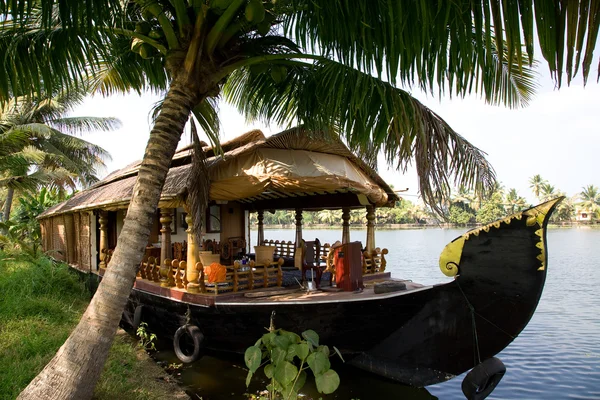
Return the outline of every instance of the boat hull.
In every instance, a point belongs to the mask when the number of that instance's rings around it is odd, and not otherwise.
[[[178,328],[187,323],[186,314],[189,310],[189,323],[198,326],[204,335],[206,347],[222,351],[242,352],[264,334],[274,310],[276,327],[295,332],[313,329],[319,334],[322,343],[335,346],[347,356],[353,366],[414,386],[425,386],[445,381],[472,368],[484,360],[495,355],[511,343],[529,322],[539,302],[546,276],[547,259],[545,231],[550,213],[557,204],[555,200],[463,235],[448,246],[461,248],[446,265],[456,268],[456,277],[450,283],[373,296],[357,293],[344,300],[318,299],[314,301],[277,301],[241,302],[234,299],[219,301],[212,304],[200,304],[137,288],[133,289],[124,317],[131,322],[136,307],[143,305],[143,320],[149,324],[151,330],[164,337],[171,337]]]

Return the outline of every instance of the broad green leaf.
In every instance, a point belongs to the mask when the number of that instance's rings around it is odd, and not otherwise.
[[[330,356],[330,352],[328,346],[322,345],[317,348],[317,351],[321,352],[326,355],[325,356],[329,357]]]
[[[301,343],[297,345],[296,352],[299,358],[303,361],[308,357],[309,352],[309,348],[308,344],[304,343]]]
[[[273,344],[283,350],[287,350],[290,344],[290,339],[286,336],[277,335],[273,340]]]
[[[282,330],[280,334],[281,335],[286,337],[289,339],[290,343],[294,343],[296,344],[301,342],[301,340],[300,336],[295,333]]]
[[[294,390],[295,392],[299,392],[306,382],[307,377],[307,373],[305,371],[301,371],[295,384],[294,385]]]
[[[273,364],[277,367],[279,364],[285,360],[287,353],[286,351],[281,349],[277,347],[276,347],[272,350],[271,355],[271,360]]]
[[[294,344],[290,344],[290,345],[287,350],[286,360],[292,362],[294,358],[294,357],[298,355],[297,351],[298,345]]]
[[[280,383],[283,387],[287,386],[294,380],[298,373],[298,369],[294,365],[287,361],[283,361],[282,363],[278,365],[274,372],[274,377],[276,381]]]
[[[246,387],[249,387],[249,385],[251,381],[251,379],[253,375],[253,373],[249,371],[247,375],[246,382]]]
[[[321,352],[316,352],[309,355],[307,359],[307,362],[312,370],[315,376],[321,375],[327,371],[330,367],[330,363],[328,357]]]
[[[262,338],[262,342],[268,347],[273,345],[273,340],[276,336],[277,335],[273,332],[269,332],[269,333],[263,335]]]
[[[329,370],[321,375],[317,375],[315,379],[316,383],[317,389],[320,393],[327,394],[331,394],[339,387],[340,381],[338,374],[334,370]]]
[[[334,346],[332,346],[334,350],[343,362],[345,362],[345,361],[340,351]]]
[[[254,345],[254,346],[259,347],[260,347],[260,346],[262,343],[262,338],[259,338]]]
[[[244,357],[246,365],[251,372],[253,373],[257,370],[260,365],[262,357],[262,353],[260,348],[255,346],[250,346],[246,351]]]
[[[264,368],[264,372],[266,377],[270,379],[273,377],[274,368],[273,364],[267,364]]]
[[[308,330],[302,333],[302,337],[309,341],[312,345],[316,347],[319,346],[319,337],[317,333],[313,330]]]

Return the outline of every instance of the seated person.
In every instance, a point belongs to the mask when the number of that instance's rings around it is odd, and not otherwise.
[[[208,266],[204,268],[205,276],[208,283],[218,283],[226,281],[226,275],[227,271],[226,267],[217,262],[213,262]]]

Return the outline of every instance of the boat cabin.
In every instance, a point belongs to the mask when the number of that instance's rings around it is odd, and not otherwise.
[[[348,270],[361,275],[360,280],[385,275],[387,249],[378,249],[375,243],[375,207],[392,206],[399,197],[369,166],[351,152],[335,135],[294,128],[266,138],[258,129],[222,144],[222,155],[207,146],[203,148],[210,181],[209,201],[200,243],[196,242],[186,198],[192,166],[192,146],[184,148],[175,153],[164,187],[144,258],[140,266],[137,285],[153,285],[188,293],[217,295],[251,291],[268,287],[297,286],[296,279],[301,280],[308,271],[317,276],[316,285],[336,285],[350,290],[356,287],[336,274],[335,265],[343,265],[341,258],[345,257]],[[44,249],[83,272],[102,274],[108,268],[121,230],[141,162],[135,162],[60,204],[49,209],[40,216]],[[303,211],[342,210],[342,231],[337,243],[321,243],[318,238],[304,238],[302,232]],[[264,213],[275,210],[294,210],[296,225],[295,241],[286,241],[276,237],[265,237],[263,226]],[[364,242],[350,243],[350,213],[351,209],[363,209],[366,215],[367,231]],[[250,225],[250,213],[256,213],[257,226]],[[250,230],[257,230],[257,244],[251,241]]]

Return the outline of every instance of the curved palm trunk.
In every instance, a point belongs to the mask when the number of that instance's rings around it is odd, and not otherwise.
[[[14,194],[14,188],[10,187],[7,190],[7,195],[3,209],[3,221],[7,221],[9,220]]]
[[[196,95],[186,88],[185,83],[174,80],[165,100],[161,111],[151,132],[123,228],[118,240],[116,252],[96,293],[76,328],[54,357],[20,395],[18,399],[90,399],[102,370],[130,292],[149,237],[153,218],[170,164],[191,109],[196,102]]]

